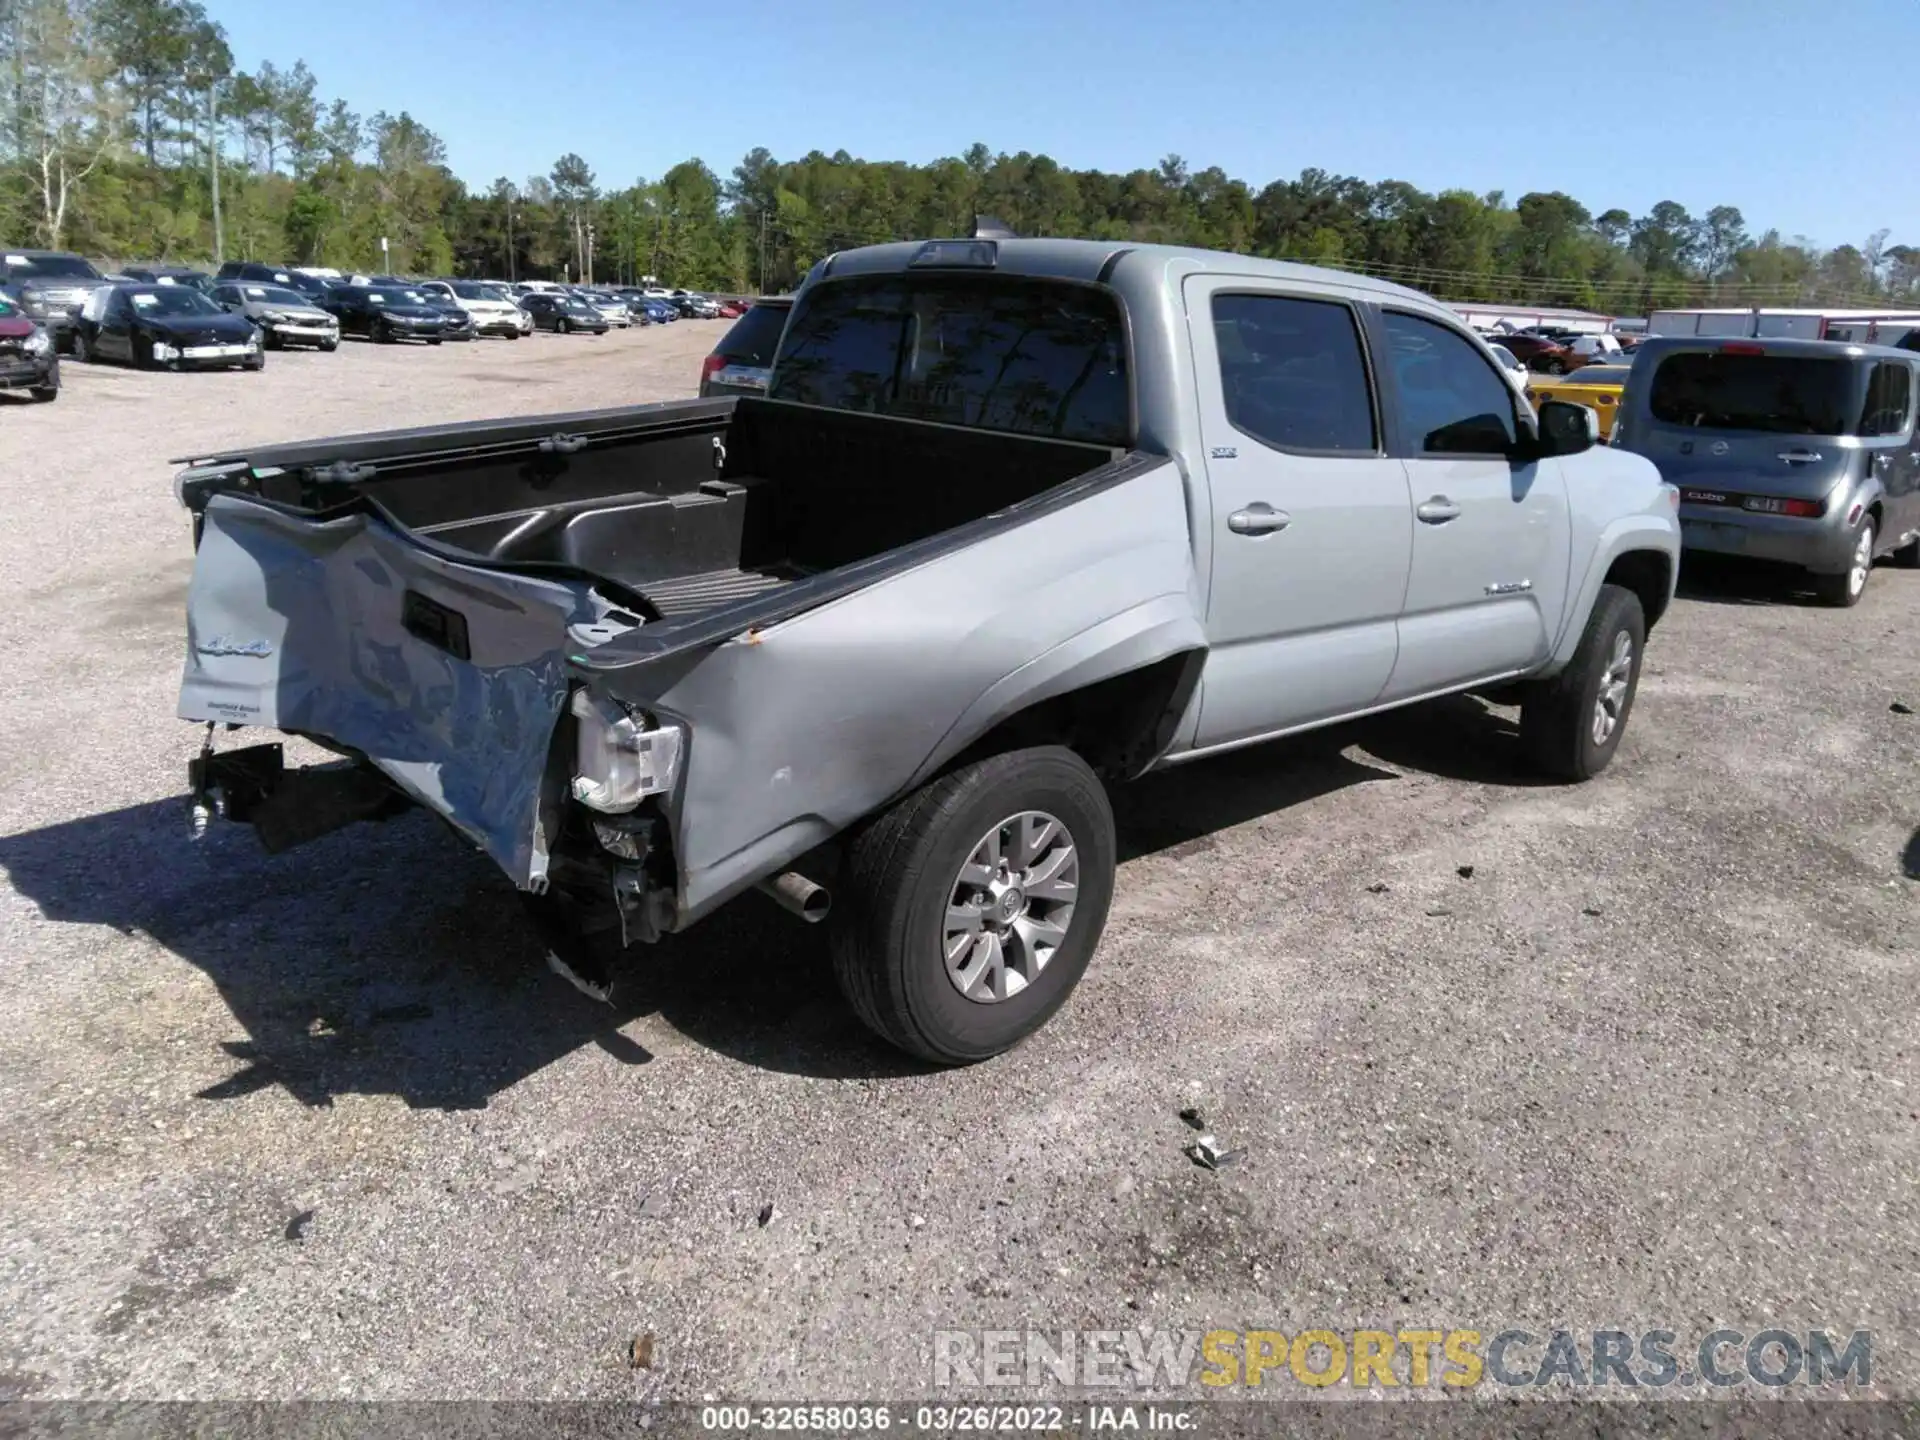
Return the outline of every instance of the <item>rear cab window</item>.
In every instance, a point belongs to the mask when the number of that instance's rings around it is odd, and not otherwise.
[[[1126,328],[1118,301],[1105,287],[1042,278],[924,273],[821,280],[799,302],[779,344],[769,395],[776,400],[1127,448],[1131,441],[1132,411]]]
[[[1648,388],[1648,411],[1658,423],[1691,428],[1837,437],[1852,433],[1858,409],[1854,402],[1857,365],[1845,356],[1776,355],[1719,350],[1673,352],[1659,361]]]
[[[716,349],[731,364],[766,368],[772,364],[784,327],[792,309],[790,304],[762,304],[754,304],[728,331]]]

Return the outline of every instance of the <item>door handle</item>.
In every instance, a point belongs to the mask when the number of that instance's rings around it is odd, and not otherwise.
[[[1818,462],[1823,458],[1820,452],[1801,449],[1778,452],[1777,459],[1790,464],[1811,463]]]
[[[1290,523],[1290,516],[1284,512],[1277,511],[1264,502],[1257,502],[1244,509],[1232,513],[1228,519],[1228,527],[1233,533],[1253,536],[1264,535],[1285,529]]]
[[[1458,517],[1461,513],[1460,506],[1443,495],[1435,495],[1415,508],[1418,519],[1425,523],[1437,525],[1446,523]]]

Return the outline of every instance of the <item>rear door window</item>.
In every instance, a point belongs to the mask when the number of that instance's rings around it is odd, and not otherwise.
[[[1661,359],[1650,384],[1648,402],[1652,417],[1662,423],[1694,428],[1834,436],[1851,433],[1854,368],[1848,359],[1795,355],[1773,355],[1715,350],[1678,352]]]
[[[1104,288],[1045,279],[928,273],[828,280],[815,285],[796,307],[778,348],[770,397],[807,404],[1123,447],[1131,438],[1131,396],[1125,326],[1117,300]]]
[[[1271,295],[1221,294],[1212,299],[1213,318],[1227,419],[1239,430],[1280,449],[1329,453],[1374,454],[1378,449],[1371,390],[1356,319],[1349,307],[1341,303]]]
[[[1913,384],[1911,367],[1897,362],[1879,362],[1872,369],[1857,434],[1863,437],[1883,437],[1904,435],[1911,417]]]

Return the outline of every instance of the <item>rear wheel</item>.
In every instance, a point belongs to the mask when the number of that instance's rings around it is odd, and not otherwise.
[[[1042,747],[1001,754],[954,770],[907,797],[867,828],[850,847],[835,915],[832,951],[838,983],[864,1024],[903,1050],[939,1064],[966,1064],[1002,1053],[1036,1031],[1061,1007],[1084,972],[1103,931],[1114,882],[1116,846],[1112,813],[1100,781],[1080,757],[1061,747]]]
[[[1556,358],[1547,361],[1544,366],[1545,373],[1556,376],[1564,376],[1567,372],[1566,361]]]
[[[1602,585],[1571,663],[1560,674],[1530,687],[1522,703],[1521,742],[1534,766],[1555,778],[1575,782],[1592,778],[1608,766],[1623,736],[1635,696],[1645,638],[1644,612],[1637,596],[1622,586]]]
[[[1863,595],[1871,573],[1876,533],[1873,517],[1869,514],[1863,516],[1853,537],[1850,562],[1846,570],[1836,574],[1819,574],[1814,576],[1814,589],[1823,603],[1840,608],[1855,606]]]

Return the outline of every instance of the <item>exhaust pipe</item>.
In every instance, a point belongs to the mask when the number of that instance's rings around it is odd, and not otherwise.
[[[788,871],[757,883],[756,888],[794,915],[809,923],[816,923],[826,918],[830,910],[831,896],[829,891],[796,871]]]

